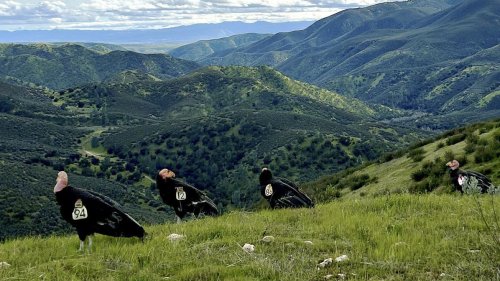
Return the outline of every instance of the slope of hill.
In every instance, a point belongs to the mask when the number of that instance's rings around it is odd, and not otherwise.
[[[454,191],[445,164],[449,161],[456,159],[461,163],[461,168],[468,170],[473,170],[484,174],[490,178],[494,184],[500,187],[500,120],[492,121],[471,125],[453,130],[419,144],[414,145],[408,149],[402,150],[386,155],[378,161],[357,168],[344,171],[338,174],[325,177],[317,181],[308,183],[307,187],[320,200],[329,200],[333,197],[345,196],[349,197],[370,196],[368,197],[399,193],[449,193]]]
[[[243,47],[267,37],[272,36],[269,34],[246,33],[248,34],[241,34],[228,37],[220,38],[221,39],[204,40],[193,43],[176,48],[168,52],[171,55],[178,58],[195,61],[198,61],[205,58],[214,53],[236,48]]]
[[[217,218],[207,218],[180,224],[169,224],[145,227],[151,238],[142,243],[137,239],[113,238],[97,235],[94,240],[92,253],[86,254],[77,253],[78,243],[77,235],[42,238],[36,237],[9,240],[1,244],[0,259],[2,263],[0,278],[7,280],[34,280],[38,279],[57,280],[208,280],[345,280],[496,280],[500,262],[498,238],[498,221],[493,204],[500,205],[500,197],[438,196],[395,195],[385,197],[338,201],[311,209],[269,210],[253,213],[235,211]],[[241,247],[246,243],[255,244],[255,251],[247,253]],[[169,235],[174,233],[184,235],[183,239],[171,242]],[[324,267],[317,266],[327,258],[332,258],[332,263]],[[264,235],[272,236],[274,240],[268,243],[261,241]]]
[[[361,9],[347,10],[321,20],[304,30],[287,33],[280,33],[242,48],[215,54],[201,62],[207,64],[272,65],[290,77],[334,90],[344,95],[356,97],[366,101],[388,105],[394,107],[444,114],[454,111],[464,111],[472,114],[498,108],[498,83],[500,55],[498,49],[500,34],[497,23],[500,17],[500,4],[496,1],[467,0],[453,1],[434,0],[430,1],[412,1],[380,4]]]
[[[86,48],[80,45],[72,44],[57,46],[42,44],[23,45],[15,44],[1,44],[0,49],[0,76],[17,78],[23,81],[33,83],[55,89],[61,89],[94,82],[100,82],[127,70],[132,70],[153,75],[159,78],[168,78],[180,76],[199,67],[196,63],[178,59],[162,54],[141,54],[128,51],[114,51],[106,53],[99,53]]]

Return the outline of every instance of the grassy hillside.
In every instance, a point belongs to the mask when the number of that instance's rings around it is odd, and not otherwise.
[[[459,160],[462,169],[476,171],[484,174],[490,178],[495,185],[500,186],[500,120],[493,121],[471,125],[466,127],[455,129],[421,143],[414,145],[407,149],[398,151],[384,156],[379,161],[367,164],[357,168],[344,171],[338,174],[325,177],[317,181],[306,184],[306,188],[313,190],[318,200],[329,200],[333,197],[362,197],[366,196],[371,197],[382,196],[387,194],[408,193],[452,193],[453,189],[445,164],[454,159]]]
[[[67,44],[59,46],[40,44],[21,45],[17,44],[0,44],[0,77],[12,77],[26,82],[48,87],[54,89],[62,89],[95,82],[100,82],[110,78],[124,71],[131,70],[153,75],[159,78],[168,78],[181,76],[199,67],[196,63],[178,59],[164,54],[141,54],[128,51],[113,51],[103,53],[91,50],[76,44]]]
[[[151,238],[142,243],[138,239],[114,238],[96,235],[92,253],[77,253],[78,241],[76,234],[69,236],[55,236],[46,238],[28,237],[6,241],[0,244],[0,261],[11,265],[0,267],[0,280],[28,279],[62,280],[326,280],[497,280],[500,267],[500,246],[497,211],[500,204],[500,197],[483,196],[478,198],[473,196],[433,195],[395,195],[375,198],[346,199],[308,209],[265,211],[255,213],[241,212],[232,212],[217,218],[207,218],[179,224],[168,224],[145,227]],[[185,235],[184,240],[170,242],[168,235],[173,233]],[[255,251],[247,254],[241,247],[246,243],[255,244]],[[333,264],[319,269],[318,264],[328,258],[333,258]],[[266,235],[274,236],[274,241],[266,243],[261,240]],[[336,258],[346,254],[348,260],[336,262]]]

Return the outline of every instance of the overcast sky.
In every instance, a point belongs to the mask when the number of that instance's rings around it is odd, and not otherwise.
[[[72,29],[101,29],[162,28],[199,23],[216,23],[226,21],[241,21],[248,22],[261,21],[278,22],[312,20],[318,20],[347,8],[361,7],[389,1],[383,0],[211,0],[68,0],[0,0],[0,30]]]

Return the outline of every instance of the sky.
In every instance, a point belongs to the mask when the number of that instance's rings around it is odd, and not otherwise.
[[[88,29],[96,30],[103,29],[150,29],[163,28],[200,23],[218,23],[226,21],[236,21],[251,22],[260,21],[277,22],[300,21],[315,21],[338,12],[347,8],[363,7],[389,1],[383,0],[210,0],[67,0],[0,0],[0,30],[13,30]]]

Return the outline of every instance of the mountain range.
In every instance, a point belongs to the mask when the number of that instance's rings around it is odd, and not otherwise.
[[[346,10],[316,22],[304,30],[279,33],[246,46],[223,50],[197,60],[201,64],[216,65],[269,65],[295,79],[313,84],[372,103],[377,103],[399,108],[442,114],[461,111],[470,113],[497,110],[500,102],[499,88],[500,30],[497,25],[500,18],[500,4],[493,0],[466,0],[462,1],[428,0],[385,3],[359,9]]]

